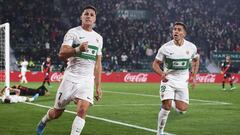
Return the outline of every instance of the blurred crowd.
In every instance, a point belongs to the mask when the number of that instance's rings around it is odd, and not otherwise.
[[[183,21],[187,26],[187,39],[196,44],[201,57],[201,65],[204,66],[205,60],[210,58],[210,51],[233,51],[240,52],[240,10],[238,7],[240,4],[240,0],[199,0],[120,0],[103,0],[105,1],[90,0],[86,1],[82,0],[47,0],[35,1],[26,0],[22,1],[16,0],[0,0],[1,6],[0,10],[1,14],[0,19],[0,23],[10,22],[11,26],[11,46],[15,54],[18,59],[25,57],[37,64],[44,60],[49,54],[52,58],[53,64],[57,65],[61,64],[57,57],[58,52],[65,34],[69,28],[77,26],[81,23],[79,19],[81,10],[85,6],[91,4],[97,8],[97,22],[94,29],[103,36],[104,40],[103,57],[103,66],[105,71],[147,71],[151,70],[150,65],[154,58],[157,51],[160,46],[171,39],[171,29],[175,21]],[[118,10],[133,10],[146,11],[150,13],[148,17],[144,19],[133,19],[126,17],[119,17],[116,15]]]

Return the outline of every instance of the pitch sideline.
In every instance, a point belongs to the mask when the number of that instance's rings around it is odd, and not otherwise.
[[[103,92],[110,93],[118,94],[129,95],[143,96],[148,97],[155,97],[160,98],[160,96],[156,95],[142,94],[135,93],[123,92],[109,91],[104,90]],[[218,101],[204,100],[196,99],[191,99],[189,100],[196,101],[207,103],[213,103],[227,105],[233,104],[231,103],[224,102]]]
[[[156,133],[158,132],[154,129],[152,129],[148,128],[135,125],[130,124],[117,121],[112,120],[99,117],[88,115],[86,116],[89,118],[90,118],[98,120],[107,122],[112,123],[119,125],[121,125],[137,129],[139,129],[155,133]],[[52,107],[48,106],[47,106],[39,104],[28,102],[23,102],[23,103],[39,107],[43,108],[47,108],[48,109]],[[67,110],[64,111],[71,114],[76,114],[76,112]],[[166,135],[176,135],[174,134],[165,132]]]

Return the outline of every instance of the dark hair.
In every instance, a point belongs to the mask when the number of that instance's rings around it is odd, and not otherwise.
[[[11,103],[10,99],[6,98],[4,99],[4,103]]]
[[[182,22],[175,22],[174,26],[179,25],[181,25],[184,29],[186,33],[187,31],[186,25]]]
[[[89,9],[91,9],[95,11],[95,14],[97,14],[96,8],[95,7],[91,5],[88,5],[84,7],[82,11],[83,14],[84,10]]]

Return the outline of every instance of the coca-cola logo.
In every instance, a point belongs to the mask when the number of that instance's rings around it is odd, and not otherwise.
[[[52,79],[50,80],[54,82],[57,81],[61,81],[62,80],[62,76],[64,76],[60,73],[54,73],[52,74],[50,79]]]
[[[124,78],[124,82],[147,82],[147,80],[148,74],[142,73],[138,73],[140,74],[133,75],[129,73],[127,74],[126,74]]]
[[[203,75],[197,74],[196,77],[196,81],[202,83],[214,83],[216,79],[216,74],[209,74]]]

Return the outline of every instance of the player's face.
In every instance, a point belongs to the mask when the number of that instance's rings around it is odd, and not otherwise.
[[[47,62],[51,62],[49,61],[51,60],[48,56],[47,61]]]
[[[185,37],[186,33],[183,27],[184,26],[179,25],[175,25],[172,32],[173,39],[177,41],[180,40],[181,40]]]
[[[94,10],[92,9],[85,9],[81,16],[82,24],[83,25],[90,25],[91,26],[95,23],[96,19],[96,14]]]
[[[230,57],[226,57],[226,61],[229,62],[230,61]]]

